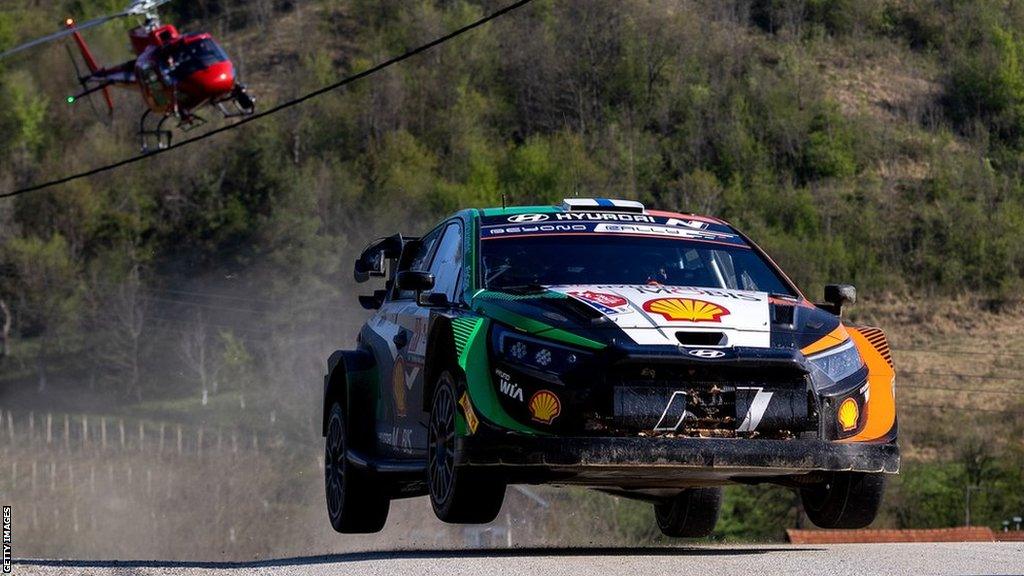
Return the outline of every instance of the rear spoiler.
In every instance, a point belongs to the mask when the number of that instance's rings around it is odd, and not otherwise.
[[[371,277],[386,277],[386,260],[399,258],[405,245],[417,238],[406,238],[399,234],[395,235],[379,239],[370,244],[355,261],[353,273],[355,281],[360,283],[365,282]]]

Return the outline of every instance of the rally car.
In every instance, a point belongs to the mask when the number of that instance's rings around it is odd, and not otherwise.
[[[428,494],[436,517],[450,523],[486,523],[497,517],[509,483],[580,485],[652,503],[659,528],[668,536],[699,537],[714,530],[725,484],[777,483],[798,490],[809,520],[824,528],[861,528],[874,520],[883,495],[885,476],[899,469],[893,364],[884,332],[876,328],[850,326],[841,319],[843,308],[856,300],[852,285],[828,285],[822,303],[811,303],[759,247],[728,223],[713,217],[651,210],[634,201],[572,198],[559,205],[461,210],[421,237],[391,236],[372,243],[355,262],[355,280],[382,279],[383,287],[359,298],[363,307],[377,311],[362,328],[353,349],[335,351],[328,360],[323,407],[326,499],[330,522],[341,533],[367,533],[383,528],[392,499]]]

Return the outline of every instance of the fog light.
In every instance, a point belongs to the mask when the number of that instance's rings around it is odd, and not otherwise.
[[[852,398],[847,398],[841,403],[837,413],[837,419],[843,432],[848,432],[854,430],[857,426],[859,415],[859,409],[856,401]]]

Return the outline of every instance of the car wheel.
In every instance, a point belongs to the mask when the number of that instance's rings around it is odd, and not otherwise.
[[[717,522],[722,502],[722,489],[717,487],[687,489],[670,499],[655,505],[655,514],[658,526],[664,536],[694,538],[709,536],[713,531]]]
[[[442,521],[450,523],[487,523],[493,521],[500,511],[504,498],[505,484],[483,475],[477,471],[455,465],[455,424],[457,408],[457,388],[455,380],[450,372],[446,371],[440,375],[433,398],[428,433],[428,453],[427,480],[431,503],[436,516]]]
[[[807,517],[818,527],[823,528],[857,529],[866,527],[873,522],[880,508],[885,488],[885,477],[881,474],[876,474],[849,472],[839,472],[830,474],[828,479],[820,483],[800,489],[801,500]]]
[[[340,533],[371,533],[378,532],[383,528],[388,515],[390,501],[386,493],[374,484],[367,474],[353,468],[346,458],[347,439],[342,407],[335,402],[331,408],[325,445],[324,470],[327,507],[330,521],[333,528]]]

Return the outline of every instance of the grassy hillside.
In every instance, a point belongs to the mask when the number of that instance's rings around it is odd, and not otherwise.
[[[732,220],[766,248],[812,298],[827,281],[855,282],[863,302],[854,314],[891,332],[901,378],[902,425],[909,462],[882,523],[907,527],[959,523],[966,485],[983,486],[976,518],[993,525],[1020,508],[1021,418],[1018,306],[1024,265],[1024,6],[1008,0],[536,0],[532,5],[469,35],[350,87],[204,142],[98,177],[0,202],[0,329],[11,321],[0,364],[0,407],[71,412],[278,432],[312,450],[324,357],[349,343],[366,314],[357,308],[349,268],[356,251],[374,237],[395,232],[420,233],[450,210],[467,206],[554,201],[576,194],[640,199],[651,206],[714,214]],[[209,30],[222,42],[264,109],[359,70],[467,23],[502,4],[469,0],[208,1],[170,3],[164,16],[184,30]],[[0,191],[136,154],[137,95],[118,93],[114,119],[96,118],[87,102],[63,103],[76,84],[64,48],[52,45],[0,63]],[[0,0],[0,49],[53,30],[68,13],[84,19],[121,7],[114,1],[80,0],[42,5]],[[723,534],[729,537],[775,537],[799,516],[784,492],[762,490],[732,493]],[[98,55],[110,64],[129,57],[122,22],[86,34]],[[648,538],[626,503],[606,525],[617,534]]]

